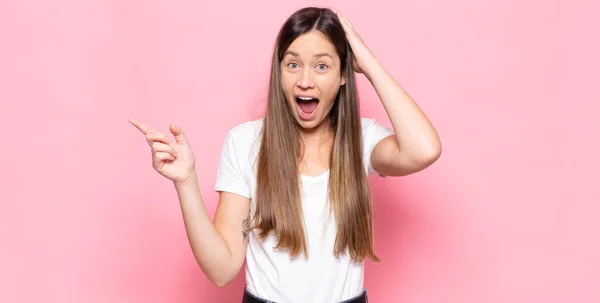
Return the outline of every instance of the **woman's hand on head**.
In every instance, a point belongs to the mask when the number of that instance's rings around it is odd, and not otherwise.
[[[373,65],[378,63],[378,62],[373,54],[366,45],[363,40],[347,18],[343,15],[335,8],[330,8],[338,17],[343,28],[346,34],[346,37],[354,55],[354,68],[356,72],[364,74],[368,76],[369,68]]]
[[[171,180],[177,184],[185,183],[195,172],[195,157],[191,147],[188,142],[181,128],[171,124],[169,129],[176,141],[170,140],[168,136],[152,129],[148,126],[134,119],[128,121],[144,134],[151,150],[152,158],[152,165],[156,171],[165,177]]]

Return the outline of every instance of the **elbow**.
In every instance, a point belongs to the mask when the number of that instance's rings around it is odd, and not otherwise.
[[[442,151],[442,145],[440,140],[437,135],[433,137],[428,137],[420,142],[414,146],[414,149],[407,153],[409,163],[412,163],[413,166],[424,168],[429,166],[436,162],[440,158]]]
[[[214,277],[216,278],[211,278],[210,280],[216,287],[221,288],[227,285],[234,280],[232,279],[234,278],[222,277]]]
[[[216,260],[209,262],[211,260],[196,258],[197,263],[206,278],[215,286],[220,288],[225,286],[232,282],[235,278],[239,272],[241,266],[237,266],[233,267],[230,259],[222,260]]]
[[[414,167],[417,167],[417,171],[422,170],[430,166],[434,163],[440,158],[442,150],[440,144],[436,144],[427,148],[423,148],[421,153],[419,157],[413,159],[412,163]]]
[[[224,281],[213,281],[213,283],[216,287],[221,288],[229,284],[232,281],[228,281],[222,280]]]
[[[423,148],[423,157],[422,162],[427,165],[430,165],[437,161],[440,157],[442,152],[442,147],[441,142],[438,137],[434,142],[430,144],[425,148]]]
[[[221,288],[227,285],[233,281],[237,275],[239,271],[236,271],[231,268],[221,268],[218,270],[213,270],[212,272],[202,269],[208,279],[217,287]]]
[[[440,157],[442,152],[441,144],[437,144],[437,146],[433,148],[431,148],[426,157],[426,162],[430,164],[430,165],[437,161]]]

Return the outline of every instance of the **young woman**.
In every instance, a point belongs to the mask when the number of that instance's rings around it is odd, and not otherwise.
[[[223,147],[217,174],[215,190],[221,194],[213,223],[206,212],[197,183],[194,154],[181,128],[170,125],[175,141],[132,119],[132,123],[145,134],[153,155],[153,166],[160,174],[173,181],[178,195],[190,244],[197,261],[205,274],[216,286],[223,286],[233,280],[246,260],[246,286],[242,302],[367,302],[367,296],[363,284],[363,262],[365,258],[379,261],[373,250],[372,209],[367,174],[376,173],[382,176],[402,176],[422,170],[430,165],[440,156],[441,146],[437,133],[426,116],[409,96],[382,67],[347,20],[340,14],[329,9],[312,7],[298,10],[284,23],[277,38],[273,55],[267,108],[264,118],[240,124],[229,131]],[[393,132],[373,119],[359,118],[359,105],[355,81],[355,72],[363,73],[376,90],[393,126]]]

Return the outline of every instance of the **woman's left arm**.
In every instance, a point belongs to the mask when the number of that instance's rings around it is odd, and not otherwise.
[[[396,134],[383,139],[376,145],[371,155],[371,165],[380,175],[395,176],[407,175],[424,169],[436,161],[441,156],[441,141],[436,131],[426,115],[409,95],[382,66],[367,47],[347,19],[338,12],[336,12],[343,26],[354,55],[356,71],[364,74],[373,86],[379,96]]]
[[[381,175],[396,176],[407,175],[424,169],[434,163],[441,154],[441,144],[438,134],[425,114],[396,81],[378,64],[374,62],[363,72],[375,89],[382,103],[394,129],[395,136],[390,136],[382,140],[376,145],[371,154],[371,164]]]

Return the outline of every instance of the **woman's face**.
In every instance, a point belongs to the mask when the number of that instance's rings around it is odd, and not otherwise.
[[[319,31],[312,31],[298,37],[289,47],[285,54],[281,63],[281,83],[284,94],[290,108],[295,118],[304,129],[312,129],[318,126],[328,117],[340,87],[344,85],[346,80],[340,73],[340,60],[333,44]]]

